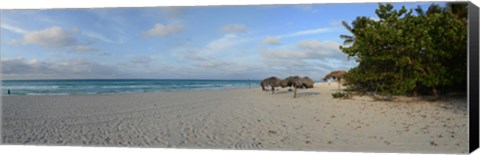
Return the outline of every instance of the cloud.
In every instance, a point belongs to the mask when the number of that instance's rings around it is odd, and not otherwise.
[[[201,46],[193,47],[186,47],[180,46],[172,50],[171,52],[174,56],[178,56],[181,58],[186,58],[189,60],[193,59],[194,60],[202,60],[212,56],[225,54],[226,52],[233,53],[228,51],[235,50],[237,49],[233,47],[236,47],[249,41],[251,40],[243,38],[242,38],[235,34],[226,34],[218,38],[214,39],[208,42]]]
[[[278,36],[279,38],[283,38],[299,36],[306,35],[310,35],[329,32],[331,31],[331,28],[318,28],[316,29],[312,29],[299,31],[292,33],[284,35]]]
[[[230,64],[223,61],[213,60],[209,61],[203,61],[199,63],[198,63],[195,65],[201,67],[205,68],[218,69],[223,70],[229,66]]]
[[[263,41],[263,43],[272,45],[281,44],[280,39],[294,37],[306,35],[311,35],[323,33],[331,32],[333,28],[325,27],[327,28],[319,28],[304,30],[299,31],[291,33],[275,36],[267,36]]]
[[[18,57],[16,58],[7,58],[1,60],[2,66],[2,72],[3,76],[7,79],[57,79],[80,78],[111,78],[115,77],[120,73],[117,69],[112,66],[105,65],[90,61],[81,59],[76,59],[56,61],[43,61],[35,59],[28,60],[22,57]]]
[[[341,25],[342,21],[343,20],[331,20],[330,22],[330,26],[332,26],[336,27]]]
[[[72,27],[71,32],[75,33],[79,33],[81,31],[77,28],[73,28]]]
[[[171,35],[171,34],[181,32],[184,28],[184,26],[180,24],[175,24],[165,25],[160,23],[156,23],[154,27],[147,31],[142,34],[149,37],[161,37]]]
[[[269,36],[265,38],[263,42],[266,44],[272,45],[276,45],[281,44],[281,43],[278,37],[275,37]]]
[[[71,34],[59,27],[55,26],[43,30],[37,31],[28,32],[24,34],[22,39],[18,40],[11,40],[10,43],[13,44],[20,44],[24,45],[33,44],[39,45],[45,48],[62,48],[70,46],[77,44],[77,40],[71,36]]]
[[[123,43],[120,41],[115,41],[106,37],[102,34],[96,32],[88,31],[82,31],[81,33],[86,36],[91,38],[105,42],[112,43]]]
[[[130,61],[130,63],[131,63],[135,65],[149,65],[152,61],[156,60],[151,56],[137,56],[133,57]]]
[[[271,49],[266,49],[261,52],[261,55],[266,58],[271,59],[295,59],[302,58],[300,59],[309,58],[313,58],[317,57],[317,53],[310,52],[304,51],[285,50]]]
[[[225,67],[230,63],[220,60],[216,59],[216,55],[217,55],[226,51],[230,48],[242,42],[238,40],[237,41],[238,37],[236,35],[232,34],[227,34],[220,38],[211,41],[204,46],[200,48],[194,49],[185,49],[182,54],[184,58],[186,58],[193,66],[197,67],[210,68],[214,69],[221,70]]]
[[[239,44],[243,42],[237,35],[231,34],[227,34],[222,37],[218,39],[214,40],[213,40],[210,42],[205,46],[200,54],[205,55],[210,55],[215,54],[220,52],[225,51],[225,49],[232,47]]]
[[[246,32],[246,28],[245,25],[239,24],[229,24],[231,25],[226,25],[221,28],[220,31],[224,33],[241,33]]]
[[[86,43],[82,43],[73,36],[81,32],[78,28],[74,28],[69,31],[63,29],[63,28],[56,26],[55,26],[41,30],[28,32],[24,33],[22,39],[15,40],[10,40],[8,44],[19,45],[38,45],[44,48],[52,49],[68,49],[64,52],[91,52],[98,51],[98,49],[88,45]]]
[[[79,52],[91,52],[98,51],[98,49],[85,45],[79,45],[75,46],[72,50],[72,51]]]
[[[376,17],[369,17],[370,19],[377,22],[380,21],[380,18]]]
[[[257,76],[256,73],[263,73],[259,71],[264,67],[254,64],[247,62],[238,62],[234,60],[220,59],[209,57],[208,59],[202,58],[198,59],[192,58],[192,67],[184,69],[181,71],[196,72],[200,76],[204,76],[207,78],[213,78],[211,77],[217,78],[221,77],[222,78],[235,79],[242,78],[238,76],[252,75]],[[265,73],[267,72],[262,72]]]
[[[317,40],[302,40],[297,43],[297,46],[302,49],[312,50],[319,51],[324,51],[331,54],[336,53],[341,53],[341,51],[339,49],[339,44],[335,42],[329,41],[321,42]]]
[[[7,30],[17,33],[24,34],[28,32],[28,31],[18,27],[5,23],[1,23],[0,27]]]
[[[271,66],[270,69],[276,71],[279,75],[298,74],[302,74],[317,77],[325,75],[328,71],[341,69],[346,70],[354,66],[348,59],[346,55],[339,50],[339,43],[331,41],[303,40],[291,46],[276,48],[266,49],[260,50],[260,55],[263,59],[266,66]]]
[[[182,70],[196,73],[195,75],[201,76],[198,74],[208,75],[206,74],[211,72],[212,76],[217,75],[230,75],[234,73],[242,72],[246,72],[242,64],[243,62],[238,63],[237,60],[242,56],[234,56],[240,50],[247,50],[245,49],[237,48],[252,40],[249,38],[244,38],[239,36],[235,34],[226,34],[221,37],[212,40],[199,47],[180,47],[176,48],[171,51],[172,56],[177,58],[178,60],[184,68]],[[195,69],[201,71],[197,74]]]
[[[329,56],[339,57],[344,55],[338,48],[340,44],[333,42],[322,42],[315,40],[303,40],[299,41],[293,49],[266,49],[261,51],[261,55],[266,58],[290,59],[320,59]],[[345,57],[346,59],[346,54]]]
[[[295,5],[294,8],[300,9],[302,11],[311,13],[315,13],[318,11],[314,9],[312,5]]]
[[[122,27],[129,23],[129,19],[125,18],[124,14],[127,14],[129,9],[108,8],[99,8],[97,9],[86,9],[85,11],[95,16],[96,20],[100,23],[105,24],[109,24],[114,25],[116,26],[109,26],[110,29],[115,30],[119,32],[123,32]]]

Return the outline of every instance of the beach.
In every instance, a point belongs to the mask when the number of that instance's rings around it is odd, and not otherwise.
[[[434,102],[419,100],[412,98],[403,98],[393,102],[375,101],[367,96],[356,96],[352,99],[334,99],[331,94],[337,90],[337,83],[317,83],[313,89],[299,89],[295,100],[292,93],[285,88],[274,93],[262,91],[259,87],[218,90],[144,93],[86,95],[6,96],[2,96],[2,139],[4,144],[94,146],[183,148],[271,150],[343,151],[352,152],[396,152],[425,153],[468,153],[468,116],[466,98],[451,98]]]

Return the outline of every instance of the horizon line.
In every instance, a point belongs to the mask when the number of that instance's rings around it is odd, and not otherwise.
[[[180,79],[166,78],[101,78],[97,79],[93,78],[86,78],[84,79],[3,79],[0,81],[20,81],[37,80],[74,80],[262,80],[260,79],[210,79],[194,78],[190,79],[186,78],[184,79],[178,78]]]

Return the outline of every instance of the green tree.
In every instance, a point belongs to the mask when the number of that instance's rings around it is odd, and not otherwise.
[[[404,7],[398,10],[393,9],[393,6],[389,4],[380,4],[378,9],[374,11],[381,20],[375,21],[365,17],[358,17],[352,23],[352,28],[345,21],[343,25],[351,32],[353,36],[343,35],[339,36],[345,41],[343,46],[339,48],[350,57],[354,57],[359,63],[357,67],[350,70],[344,78],[349,81],[349,88],[364,91],[374,91],[385,94],[417,94],[417,92],[424,92],[425,89],[430,89],[433,95],[438,96],[439,88],[451,88],[458,84],[463,85],[466,81],[466,25],[463,18],[461,8],[456,6],[459,4],[451,5],[455,7],[442,8],[437,5],[431,5],[425,14],[421,8],[415,9],[417,16],[413,15],[413,10],[408,10]]]

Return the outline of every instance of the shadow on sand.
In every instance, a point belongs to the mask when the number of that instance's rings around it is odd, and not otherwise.
[[[297,91],[297,97],[300,96],[307,96],[314,95],[318,95],[321,93],[317,92],[302,92]],[[274,95],[277,94],[292,94],[293,96],[293,91],[283,90],[277,90]],[[271,93],[271,91],[264,91],[267,92]],[[299,90],[301,91],[301,89]]]

